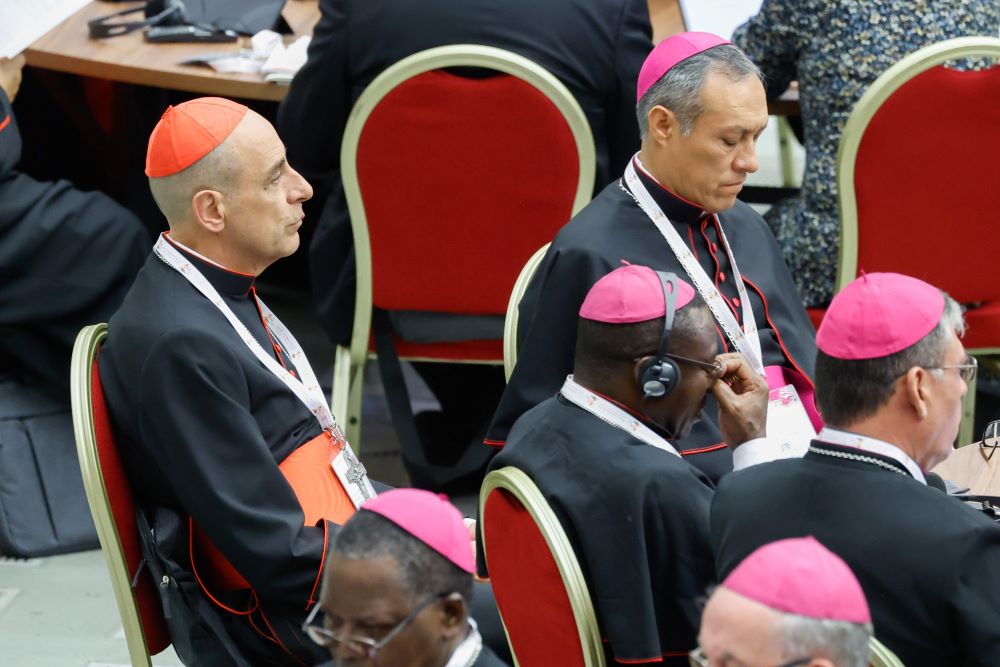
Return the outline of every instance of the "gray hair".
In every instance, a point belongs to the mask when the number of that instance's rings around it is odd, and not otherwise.
[[[824,657],[832,661],[836,667],[867,667],[869,663],[869,642],[873,632],[872,623],[856,623],[812,618],[794,614],[784,614],[779,628],[780,640],[784,656],[789,659],[809,657]]]
[[[763,82],[763,73],[736,45],[724,44],[706,50],[682,61],[673,67],[647,90],[637,104],[636,112],[641,140],[645,139],[648,129],[647,115],[654,106],[662,106],[671,110],[677,117],[683,134],[690,134],[695,120],[705,110],[701,100],[701,92],[709,72],[716,72],[736,83],[754,75]]]
[[[410,601],[414,605],[433,595],[457,592],[461,594],[467,605],[471,602],[473,582],[472,575],[463,570],[439,553],[378,513],[362,510],[353,515],[338,532],[331,547],[331,553],[353,560],[390,556],[400,565],[400,574]]]
[[[825,421],[832,426],[846,426],[874,414],[889,401],[895,390],[895,382],[912,367],[933,367],[941,364],[951,332],[961,337],[966,332],[961,306],[943,291],[945,307],[940,320],[933,330],[914,344],[896,353],[876,359],[847,360],[831,357],[821,351],[817,351],[815,378],[815,395],[818,407]]]

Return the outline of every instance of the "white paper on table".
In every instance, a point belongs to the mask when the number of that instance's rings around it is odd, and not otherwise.
[[[757,14],[764,0],[679,0],[686,31],[708,32],[715,34],[730,40],[734,31],[751,17]]]
[[[14,57],[88,3],[90,0],[0,0],[0,57]],[[109,9],[114,9],[114,5],[109,5]]]

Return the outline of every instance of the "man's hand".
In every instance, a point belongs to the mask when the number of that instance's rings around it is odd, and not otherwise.
[[[25,62],[25,58],[23,54],[19,54],[12,59],[8,58],[0,58],[0,87],[6,94],[11,103],[18,93],[22,78],[22,73]]]
[[[712,392],[717,402],[719,410],[719,428],[724,439],[730,448],[734,449],[743,443],[765,435],[765,430],[769,396],[769,390],[766,380],[755,372],[750,367],[739,353],[729,353],[715,357],[724,369],[723,377],[713,385]]]

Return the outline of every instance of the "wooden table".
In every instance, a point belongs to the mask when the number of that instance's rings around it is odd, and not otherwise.
[[[178,44],[148,44],[140,31],[104,40],[92,40],[88,38],[87,21],[132,6],[141,6],[145,3],[108,3],[95,1],[90,3],[34,43],[25,52],[28,64],[39,68],[136,84],[221,96],[263,100],[280,101],[287,94],[287,86],[267,83],[260,74],[220,74],[208,67],[178,64],[192,57],[208,53],[235,53],[249,45],[249,38],[243,37],[235,44],[182,43]],[[282,14],[295,33],[286,42],[311,33],[320,15],[317,0],[288,0]]]

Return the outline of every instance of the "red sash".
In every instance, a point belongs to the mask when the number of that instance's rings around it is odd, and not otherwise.
[[[332,468],[331,462],[341,449],[329,432],[324,432],[298,448],[278,465],[295,494],[304,513],[304,525],[313,526],[323,519],[341,525],[356,512],[352,501]],[[251,586],[229,562],[203,531],[189,519],[191,565],[195,575],[207,595],[214,600],[209,588],[228,592],[250,590]]]

